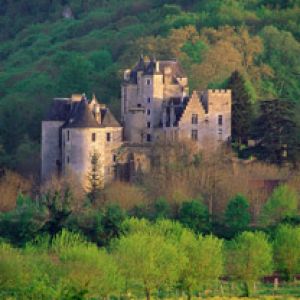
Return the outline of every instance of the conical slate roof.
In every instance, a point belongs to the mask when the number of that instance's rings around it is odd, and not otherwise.
[[[121,127],[121,126],[117,120],[115,118],[108,108],[104,108],[106,109],[101,110],[102,118],[102,122],[100,126],[103,127]]]
[[[83,98],[77,108],[76,112],[74,112],[74,117],[71,116],[67,122],[65,123],[64,128],[99,128],[99,125],[96,120],[92,112],[89,107],[89,105],[87,99]]]

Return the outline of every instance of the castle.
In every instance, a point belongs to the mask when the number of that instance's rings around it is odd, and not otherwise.
[[[103,178],[104,184],[113,180],[118,174],[117,170],[124,170],[125,164],[129,173],[136,169],[141,156],[147,156],[147,151],[140,150],[159,140],[169,139],[179,142],[184,139],[191,139],[201,148],[211,150],[216,149],[220,143],[229,141],[231,134],[231,90],[216,90],[194,91],[189,96],[188,80],[178,61],[174,60],[161,61],[142,57],[133,69],[125,70],[121,90],[121,125],[114,117],[108,107],[98,102],[95,96],[90,102],[84,95],[74,95],[70,98],[55,98],[47,118],[42,123],[42,180],[46,180],[55,175],[63,175],[72,172],[78,177],[83,185],[88,189],[88,175],[91,170],[91,161],[94,154],[99,155],[99,171]]]

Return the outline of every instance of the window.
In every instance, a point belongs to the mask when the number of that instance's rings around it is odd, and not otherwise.
[[[109,142],[111,141],[111,133],[106,133],[106,141]]]
[[[150,85],[151,84],[151,80],[149,79],[147,79],[146,82],[147,85]]]
[[[192,140],[197,141],[198,139],[198,130],[192,130],[191,132],[191,136]]]
[[[150,109],[147,109],[147,115],[150,115],[151,112]]]
[[[141,104],[139,103],[138,102],[137,107],[141,107]]]
[[[96,133],[92,133],[92,142],[95,142],[96,140]]]
[[[151,134],[147,134],[146,139],[147,137],[147,142],[151,142]]]
[[[113,154],[112,160],[114,161],[112,162],[116,162],[117,158],[116,154]]]
[[[68,129],[67,134],[67,141],[71,140],[70,139],[70,131]]]
[[[70,159],[68,155],[67,157],[67,164],[71,163],[70,162]]]
[[[147,128],[151,128],[151,123],[149,122],[147,122]]]
[[[223,123],[223,117],[224,116],[220,115],[218,117],[218,125],[220,125],[220,127]]]
[[[192,124],[198,124],[198,114],[192,114]]]
[[[149,96],[147,99],[148,104],[149,103],[151,102],[151,98]]]

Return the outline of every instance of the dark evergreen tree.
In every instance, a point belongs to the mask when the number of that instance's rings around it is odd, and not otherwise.
[[[251,126],[253,118],[253,110],[251,100],[251,95],[250,91],[249,84],[243,76],[237,71],[232,73],[232,74],[229,80],[228,88],[232,89],[232,140],[238,143],[239,148],[243,143],[247,143],[250,134]]]
[[[234,235],[247,229],[248,226],[250,221],[249,204],[246,198],[242,195],[239,194],[230,200],[227,206],[225,213],[225,225],[228,229],[228,232],[230,236],[234,236]]]
[[[299,153],[299,135],[294,117],[295,105],[293,101],[277,99],[262,101],[260,105],[260,115],[255,123],[255,127],[254,136],[257,142],[257,144],[254,150],[254,154],[259,158],[274,163],[281,164],[287,161],[295,163]]]
[[[88,197],[92,203],[94,203],[100,195],[101,190],[103,187],[103,177],[100,170],[100,156],[98,153],[94,152],[91,157],[91,169],[88,175],[89,185],[89,190]]]

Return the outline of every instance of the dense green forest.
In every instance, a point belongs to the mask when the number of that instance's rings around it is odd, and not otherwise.
[[[135,63],[141,53],[159,58],[179,58],[190,79],[190,88],[200,89],[211,87],[227,87],[229,79],[233,71],[237,70],[244,76],[246,89],[253,104],[263,99],[276,98],[285,98],[299,103],[300,93],[300,0],[279,1],[271,0],[224,0],[192,0],[188,1],[134,0],[119,1],[73,0],[57,0],[21,1],[2,0],[0,10],[0,150],[0,166],[12,168],[24,173],[32,172],[35,164],[27,162],[31,159],[35,161],[38,168],[37,155],[39,151],[40,129],[40,122],[54,96],[68,96],[72,93],[96,93],[98,99],[109,104],[117,116],[119,111],[120,83],[123,69],[130,67]]]

